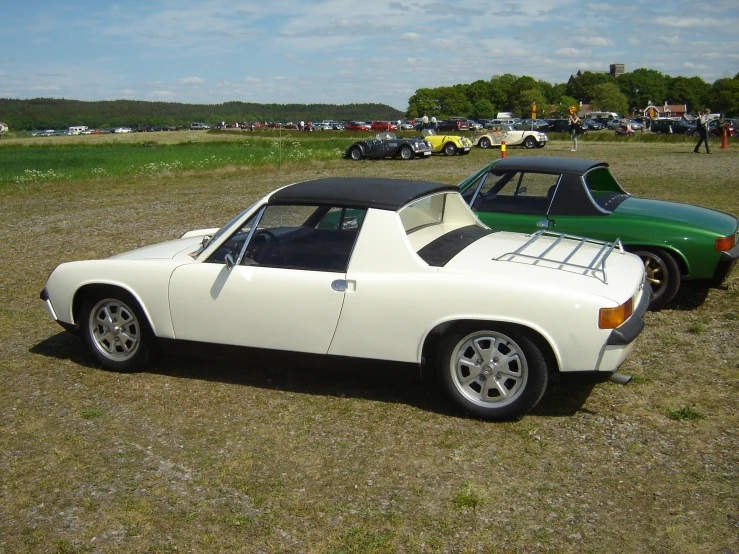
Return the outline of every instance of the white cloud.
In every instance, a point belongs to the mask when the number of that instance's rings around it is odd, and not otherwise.
[[[174,92],[166,90],[158,90],[156,91],[152,91],[149,95],[150,97],[157,98],[170,98],[176,96]]]
[[[203,83],[206,81],[205,80],[199,77],[192,76],[194,77],[189,77],[181,79],[180,83],[189,84],[198,84]]]

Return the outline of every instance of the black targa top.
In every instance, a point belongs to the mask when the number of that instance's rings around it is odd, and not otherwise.
[[[520,172],[518,171],[541,173],[583,175],[594,168],[603,167],[609,167],[608,163],[574,158],[544,157],[546,156],[513,156],[497,160],[490,165],[489,171],[497,175],[512,172]]]
[[[519,173],[539,173],[561,175],[556,186],[552,186],[543,202],[535,203],[533,199],[518,197],[508,204],[502,201],[493,201],[486,207],[475,202],[474,210],[481,211],[535,214],[582,216],[603,216],[608,215],[629,196],[621,187],[610,172],[608,163],[574,158],[543,157],[535,156],[516,156],[497,160],[489,165],[488,172],[497,177]]]
[[[331,205],[352,208],[371,208],[394,211],[398,210],[410,202],[428,195],[441,192],[459,192],[457,186],[438,183],[412,180],[369,178],[360,178],[340,177],[319,179],[292,184],[277,191],[270,197],[269,204]]]

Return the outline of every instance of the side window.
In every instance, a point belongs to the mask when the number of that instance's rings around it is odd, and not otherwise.
[[[556,186],[559,179],[559,175],[544,174],[538,173],[524,173],[518,188],[517,195],[521,196],[538,197],[546,198],[552,186]]]
[[[366,210],[327,206],[269,205],[265,210],[247,244],[241,261],[241,265],[256,265],[266,267],[300,270],[335,272],[345,272],[362,223],[366,214]]]
[[[535,173],[509,173],[498,178],[491,174],[483,185],[473,207],[477,211],[533,215],[543,215],[547,213],[550,203],[560,176],[558,175]]]

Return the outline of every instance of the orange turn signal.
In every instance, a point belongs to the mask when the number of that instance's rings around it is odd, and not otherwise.
[[[715,250],[720,252],[727,251],[734,247],[736,243],[736,234],[726,237],[717,238],[715,241]]]
[[[633,314],[633,298],[631,298],[620,306],[613,308],[601,308],[599,312],[599,328],[604,329],[612,329],[616,328],[626,321]]]

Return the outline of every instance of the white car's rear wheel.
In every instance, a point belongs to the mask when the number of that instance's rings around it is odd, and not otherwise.
[[[480,139],[478,143],[479,147],[483,149],[487,149],[491,147],[491,143],[490,139],[484,137]]]
[[[92,354],[101,365],[120,371],[137,369],[143,367],[149,359],[151,350],[150,346],[154,339],[143,314],[142,315],[134,298],[124,291],[108,291],[107,293],[86,299],[81,308],[80,322],[84,339]]]
[[[521,416],[532,409],[540,400],[547,388],[548,374],[545,359],[536,344],[523,334],[508,330],[504,332],[490,328],[479,328],[471,331],[451,334],[443,340],[437,354],[437,366],[442,384],[453,400],[469,413],[486,420],[506,420]]]

